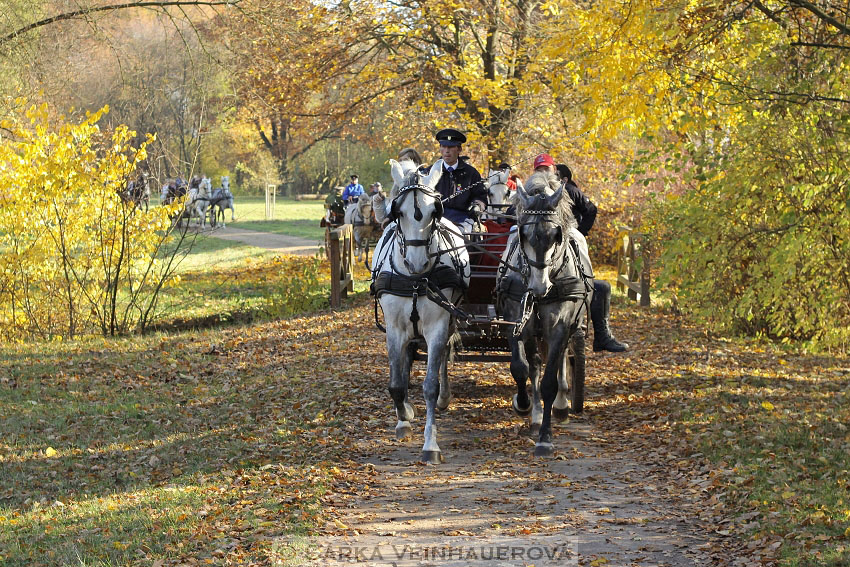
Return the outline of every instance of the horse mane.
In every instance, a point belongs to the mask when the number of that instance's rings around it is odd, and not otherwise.
[[[404,185],[414,184],[419,182],[419,177],[413,178],[413,174],[418,174],[418,170],[419,164],[406,157],[398,161],[398,162],[402,169],[404,176]],[[401,188],[394,183],[390,195],[391,200],[398,196]]]
[[[526,193],[529,197],[528,206],[524,207],[518,189],[514,198],[518,216],[522,214],[527,210],[536,210],[545,205],[547,199],[556,192],[561,184],[557,176],[551,172],[539,171],[531,175],[524,186]],[[572,211],[573,202],[565,188],[555,210],[557,224],[567,228],[577,228],[577,223]]]

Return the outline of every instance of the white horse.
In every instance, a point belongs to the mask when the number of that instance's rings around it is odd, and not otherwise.
[[[486,219],[496,220],[500,219],[499,214],[504,214],[505,210],[510,204],[511,192],[507,184],[509,176],[509,170],[490,170],[487,178],[488,196],[488,206],[485,215]]]
[[[235,216],[234,197],[229,187],[229,176],[223,176],[221,179],[222,186],[213,192],[211,198],[211,224],[217,225],[220,216],[221,227],[225,227],[225,219],[224,209],[231,209],[231,221],[235,222]]]
[[[198,225],[201,229],[205,228],[207,211],[210,205],[210,201],[212,193],[212,189],[211,180],[205,176],[199,182],[197,187],[190,187],[187,195],[186,206],[186,212],[190,220],[193,218],[198,218]]]
[[[354,239],[356,246],[356,256],[358,260],[364,259],[368,259],[368,252],[371,239],[376,226],[372,213],[372,201],[367,194],[363,194],[354,202],[347,207],[344,219],[345,224],[352,225]]]
[[[418,344],[424,342],[427,348],[427,370],[423,385],[426,408],[424,439],[421,460],[426,463],[436,464],[443,461],[437,439],[435,412],[448,407],[450,392],[446,370],[450,349],[449,341],[455,337],[455,315],[459,313],[456,306],[468,284],[470,276],[469,257],[462,238],[454,225],[442,217],[443,207],[440,195],[435,188],[442,174],[443,160],[437,161],[428,174],[422,174],[411,161],[404,167],[394,160],[390,160],[394,185],[391,193],[390,222],[376,247],[372,263],[372,290],[384,313],[390,373],[389,389],[397,415],[396,435],[400,440],[410,434],[414,410],[408,399],[408,387],[413,354]]]

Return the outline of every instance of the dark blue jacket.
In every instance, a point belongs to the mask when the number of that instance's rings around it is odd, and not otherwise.
[[[453,222],[459,224],[471,217],[468,210],[474,201],[479,200],[487,204],[487,190],[483,183],[479,172],[465,161],[460,159],[455,168],[450,174],[444,167],[442,176],[436,187],[437,191],[446,199],[456,192],[470,188],[459,195],[444,202],[444,217]]]

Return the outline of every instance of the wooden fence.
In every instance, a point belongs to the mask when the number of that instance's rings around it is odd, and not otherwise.
[[[618,255],[617,289],[626,292],[629,298],[639,302],[639,306],[650,306],[650,261],[646,235],[635,232],[630,227],[621,227],[620,244],[618,250]]]
[[[340,308],[342,298],[346,297],[348,292],[353,290],[354,242],[352,225],[343,225],[337,228],[327,227],[325,235],[326,248],[331,267],[331,293],[330,302],[332,308]]]

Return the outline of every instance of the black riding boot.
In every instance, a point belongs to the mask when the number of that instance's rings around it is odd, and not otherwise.
[[[599,351],[622,352],[628,350],[628,344],[619,342],[612,336],[609,325],[610,301],[611,290],[609,282],[598,280],[594,280],[594,292],[590,307],[590,314],[594,330],[593,351]]]

